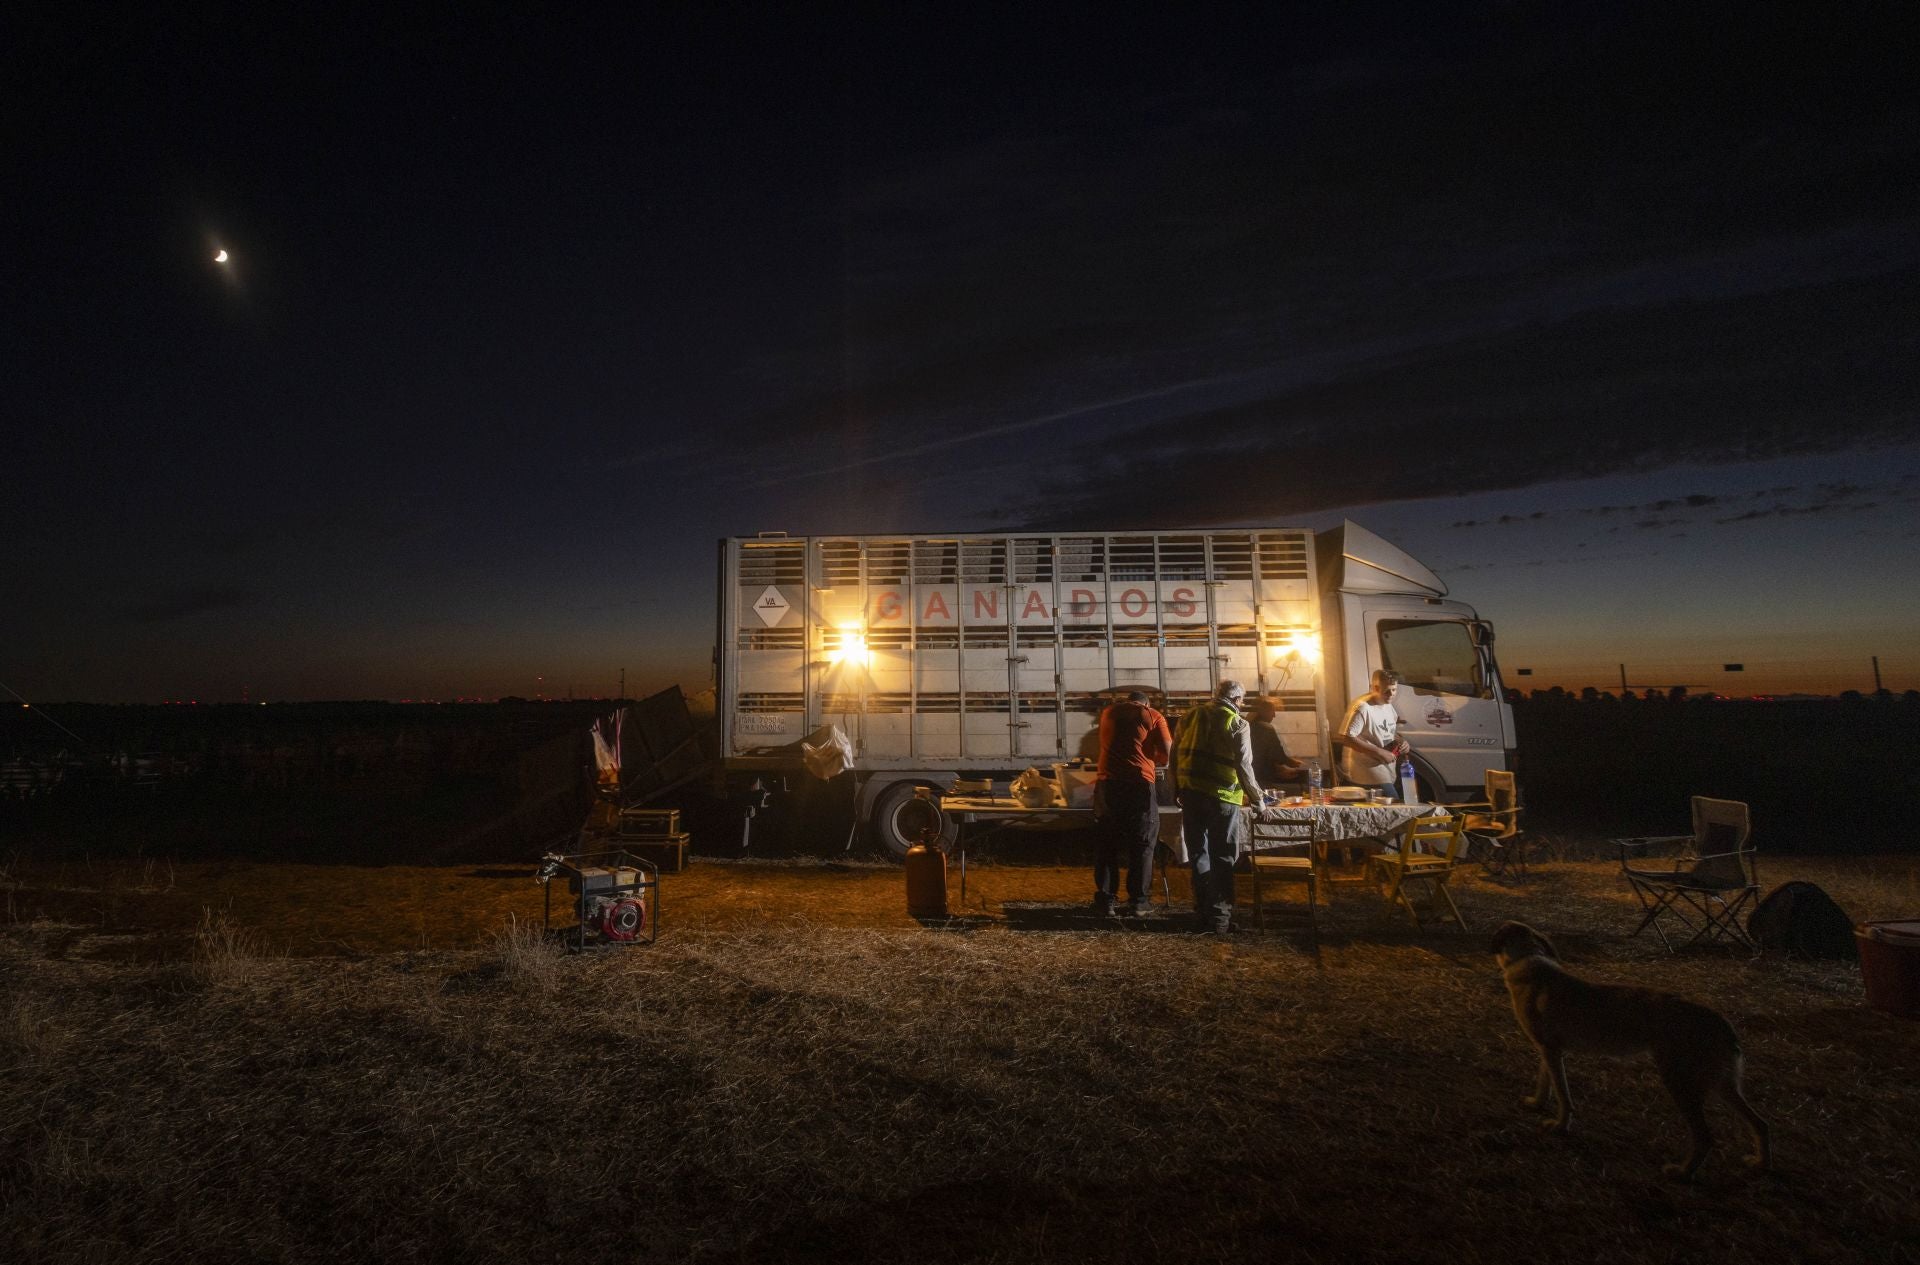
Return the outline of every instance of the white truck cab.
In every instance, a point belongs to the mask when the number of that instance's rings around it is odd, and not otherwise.
[[[1327,636],[1327,672],[1347,685],[1348,701],[1369,691],[1372,671],[1386,668],[1399,674],[1400,688],[1394,700],[1402,735],[1410,741],[1423,792],[1441,799],[1478,798],[1485,769],[1512,767],[1514,728],[1494,657],[1494,630],[1471,606],[1449,598],[1447,584],[1409,554],[1350,521],[1317,539],[1322,585],[1322,626]],[[1344,717],[1344,707],[1329,719],[1336,727]]]

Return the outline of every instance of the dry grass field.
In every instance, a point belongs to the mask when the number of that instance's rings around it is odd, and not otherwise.
[[[906,918],[900,870],[887,866],[702,862],[666,881],[659,943],[565,957],[541,942],[530,870],[16,863],[0,876],[0,1257],[9,1261],[780,1260],[1839,1261],[1920,1259],[1920,1025],[1867,1011],[1856,967],[1665,951],[1631,929],[1631,898],[1604,862],[1548,861],[1525,881],[1462,884],[1473,936],[1386,921],[1357,889],[1337,892],[1314,945],[1295,916],[1260,934],[1192,937],[1181,918],[1121,923],[1083,916],[1085,869],[999,863],[973,869],[966,909],[944,928]],[[1646,1063],[1572,1060],[1576,1135],[1551,1139],[1520,1105],[1532,1068],[1479,932],[1510,916],[1550,930],[1578,972],[1676,990],[1724,1009],[1746,1041],[1750,1099],[1775,1125],[1776,1171],[1746,1173],[1733,1120],[1716,1114],[1723,1144],[1690,1186],[1659,1176],[1683,1141],[1677,1117]],[[1763,877],[1819,881],[1857,918],[1920,913],[1920,870],[1911,861],[1769,859]]]

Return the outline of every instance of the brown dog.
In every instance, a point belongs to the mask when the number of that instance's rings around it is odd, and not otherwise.
[[[1746,1163],[1764,1169],[1770,1161],[1769,1126],[1744,1099],[1740,1084],[1744,1058],[1736,1034],[1723,1016],[1708,1007],[1656,990],[1590,983],[1564,972],[1549,938],[1522,923],[1506,922],[1495,933],[1490,948],[1500,964],[1520,1028],[1539,1052],[1540,1064],[1535,1092],[1523,1101],[1530,1109],[1544,1106],[1550,1086],[1558,1112],[1542,1126],[1562,1135],[1568,1132],[1572,1111],[1564,1064],[1567,1051],[1621,1055],[1648,1051],[1681,1112],[1691,1136],[1691,1150],[1682,1162],[1664,1166],[1666,1174],[1690,1178],[1714,1143],[1705,1114],[1706,1099],[1717,1093],[1741,1116],[1751,1130],[1754,1148]]]

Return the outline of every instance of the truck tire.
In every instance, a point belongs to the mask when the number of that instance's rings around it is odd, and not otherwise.
[[[926,782],[900,781],[887,786],[875,799],[869,815],[868,825],[876,851],[900,861],[930,823],[938,826],[942,846],[949,848],[958,840],[958,823],[942,812],[936,801],[920,801],[915,794],[918,787],[934,785]]]

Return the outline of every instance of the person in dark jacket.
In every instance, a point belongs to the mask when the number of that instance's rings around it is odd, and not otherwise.
[[[1114,913],[1121,863],[1127,863],[1126,909],[1137,917],[1151,912],[1152,856],[1158,836],[1158,813],[1155,797],[1156,772],[1168,761],[1173,741],[1164,715],[1149,705],[1146,694],[1136,691],[1110,705],[1101,715],[1096,793],[1097,803],[1093,909],[1100,914]]]
[[[1278,713],[1275,704],[1270,699],[1256,698],[1247,701],[1246,715],[1249,722],[1254,772],[1265,788],[1284,783],[1300,783],[1307,781],[1308,771],[1305,764],[1291,757],[1274,723]]]

